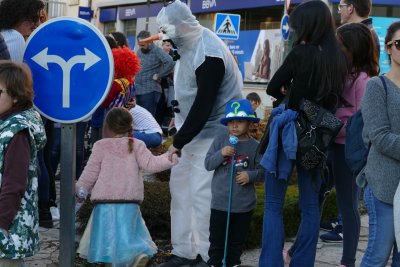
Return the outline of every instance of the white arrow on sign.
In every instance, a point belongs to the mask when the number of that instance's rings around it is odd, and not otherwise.
[[[288,23],[285,23],[282,27],[282,29],[286,32],[288,32],[289,31],[289,27]]]
[[[89,50],[84,47],[85,55],[77,55],[73,57],[66,61],[61,57],[57,55],[48,55],[48,47],[47,47],[34,56],[33,55],[32,60],[45,69],[49,71],[48,63],[54,63],[60,66],[63,72],[63,99],[62,104],[63,108],[70,108],[70,73],[73,66],[80,63],[85,64],[84,71],[85,71],[102,59],[100,58]]]

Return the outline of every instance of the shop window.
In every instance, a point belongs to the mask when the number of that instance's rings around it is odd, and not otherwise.
[[[136,40],[137,20],[135,19],[131,20],[126,20],[124,26],[124,33],[126,36],[128,40],[129,47],[132,49],[134,49],[136,41]]]
[[[104,34],[107,35],[112,32],[115,32],[116,31],[115,22],[105,22],[104,25]]]

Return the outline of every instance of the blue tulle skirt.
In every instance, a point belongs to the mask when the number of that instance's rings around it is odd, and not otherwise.
[[[107,263],[111,263],[115,266],[130,266],[138,255],[145,254],[149,257],[153,256],[157,250],[156,246],[152,240],[141,214],[139,205],[132,203],[122,203],[112,204],[105,203],[101,204],[96,204],[93,210],[86,228],[79,245],[78,252],[82,258],[86,258],[91,263],[100,262]]]

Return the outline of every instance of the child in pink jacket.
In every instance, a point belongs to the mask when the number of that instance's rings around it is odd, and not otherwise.
[[[110,136],[95,143],[92,149],[92,153],[86,166],[76,185],[76,191],[79,198],[84,198],[87,193],[91,193],[91,200],[95,205],[78,249],[79,255],[92,263],[99,262],[107,263],[113,266],[145,266],[149,258],[155,253],[157,249],[151,238],[140,212],[140,204],[143,200],[144,191],[143,178],[139,170],[143,169],[150,172],[158,172],[170,168],[178,162],[175,156],[170,162],[166,153],[160,156],[153,156],[142,141],[133,138],[132,116],[129,111],[123,108],[112,108],[108,113],[105,120],[103,131],[104,136]]]

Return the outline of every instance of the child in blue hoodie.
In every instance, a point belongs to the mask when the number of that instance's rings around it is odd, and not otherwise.
[[[205,168],[210,171],[214,171],[211,188],[212,192],[210,226],[210,246],[208,254],[210,258],[208,264],[217,267],[222,266],[224,251],[225,237],[230,186],[230,178],[232,159],[234,154],[234,181],[232,191],[232,198],[231,203],[227,262],[226,266],[235,266],[241,263],[240,259],[242,252],[242,245],[246,238],[249,230],[253,212],[256,205],[256,196],[254,183],[257,181],[262,181],[264,177],[263,169],[257,167],[256,150],[258,145],[258,141],[249,136],[249,130],[250,124],[259,122],[259,119],[255,117],[251,104],[248,100],[231,100],[226,107],[225,116],[221,121],[221,123],[228,126],[228,131],[222,133],[215,138],[207,154],[205,161]],[[230,136],[236,136],[239,142],[233,147],[229,141]]]

